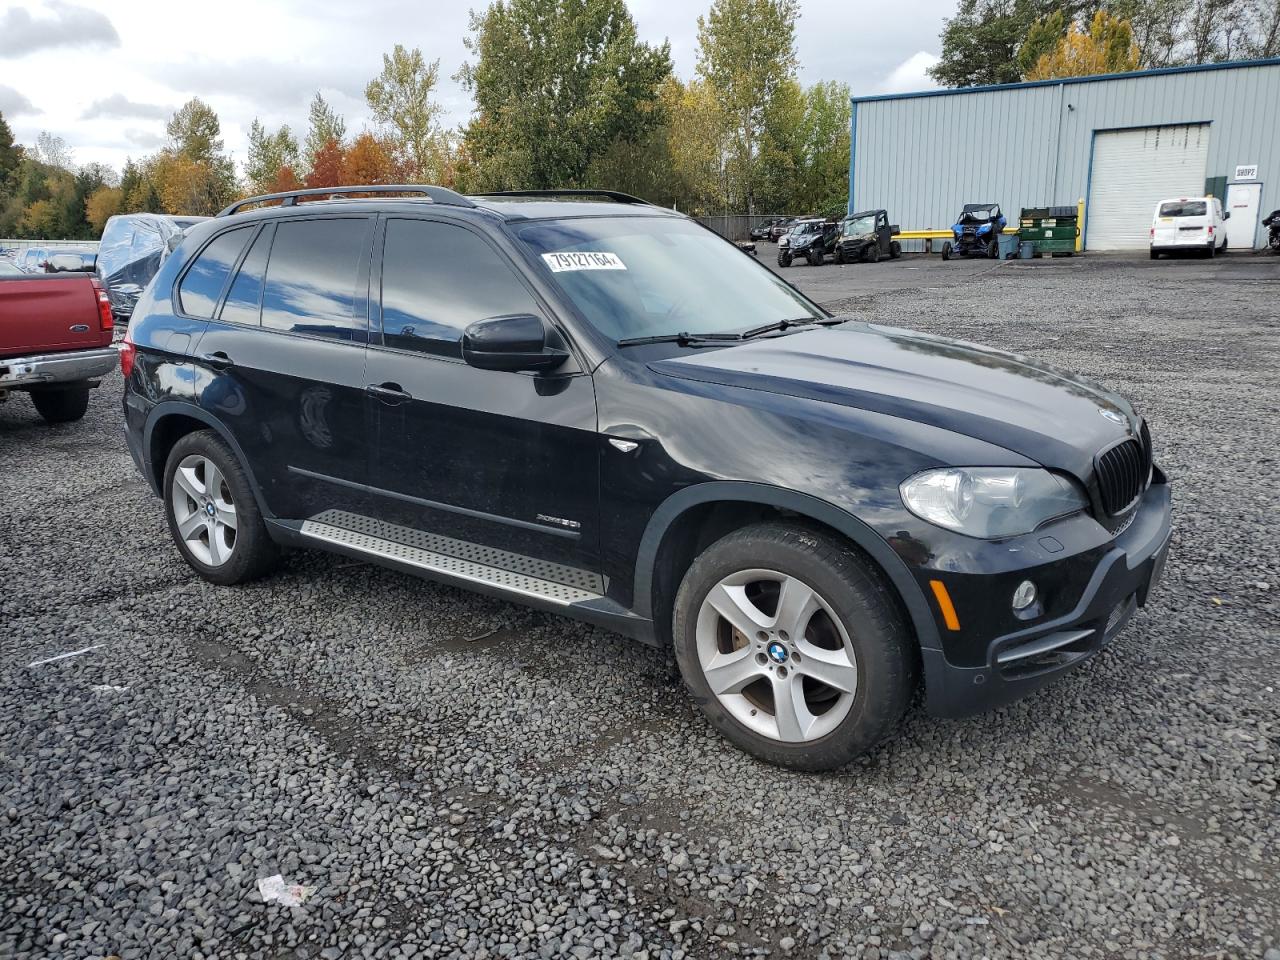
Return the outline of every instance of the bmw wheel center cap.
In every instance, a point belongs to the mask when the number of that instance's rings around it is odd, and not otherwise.
[[[788,658],[788,652],[786,646],[779,641],[775,640],[768,645],[767,650],[768,656],[776,663],[781,664],[786,662]]]

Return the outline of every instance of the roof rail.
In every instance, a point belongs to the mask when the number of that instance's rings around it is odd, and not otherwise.
[[[653,205],[648,201],[628,194],[610,190],[588,189],[550,189],[546,190],[526,190],[489,192],[475,196],[488,198],[543,197],[598,197],[619,203],[645,205]]]
[[[348,185],[344,186],[309,188],[255,196],[231,204],[218,213],[218,217],[231,215],[250,205],[279,201],[281,206],[295,206],[299,198],[310,197],[330,197],[354,194],[381,194],[408,193],[421,195],[436,203],[462,207],[475,207],[474,203],[459,193],[444,187],[429,185]]]

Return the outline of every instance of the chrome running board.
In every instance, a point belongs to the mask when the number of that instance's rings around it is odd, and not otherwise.
[[[563,606],[603,599],[604,586],[599,574],[478,544],[454,539],[340,510],[329,510],[303,522],[300,532],[307,539],[444,577],[499,589],[503,592],[533,598]]]

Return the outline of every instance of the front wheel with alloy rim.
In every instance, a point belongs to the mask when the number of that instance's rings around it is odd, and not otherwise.
[[[674,650],[683,677],[699,707],[722,735],[749,753],[776,765],[803,770],[837,769],[876,745],[893,731],[906,710],[916,683],[917,655],[895,603],[870,561],[857,549],[834,536],[802,526],[769,522],[735,531],[711,546],[690,565],[676,598],[673,619]]]
[[[265,574],[278,558],[278,549],[267,532],[244,469],[226,442],[211,430],[188,433],[175,444],[166,462],[164,489],[167,519],[173,539],[187,563],[207,581],[223,585],[246,582]]]

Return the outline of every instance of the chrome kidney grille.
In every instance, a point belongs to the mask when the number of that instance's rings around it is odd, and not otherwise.
[[[1095,459],[1095,474],[1103,508],[1108,516],[1115,517],[1128,511],[1147,488],[1152,470],[1152,448],[1149,430],[1144,420],[1137,438],[1127,438],[1103,450]]]

